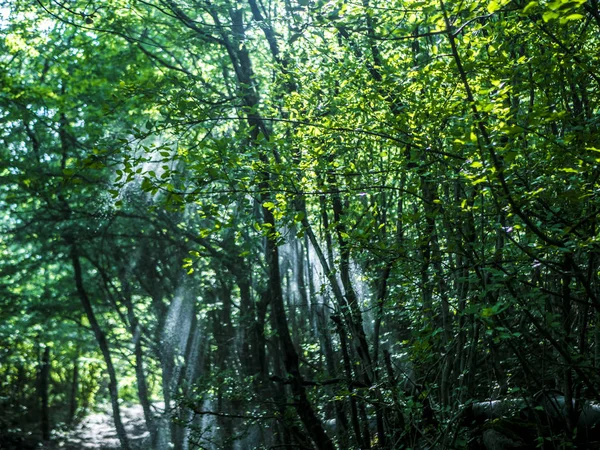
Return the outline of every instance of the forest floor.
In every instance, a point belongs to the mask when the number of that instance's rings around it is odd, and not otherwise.
[[[42,447],[43,450],[81,450],[88,449],[99,450],[120,449],[120,444],[115,429],[111,412],[109,407],[106,412],[100,412],[89,415],[72,430],[59,435],[55,438],[51,444]],[[139,404],[121,408],[122,419],[131,443],[134,449],[144,449],[149,437],[149,433],[146,429],[142,408]]]

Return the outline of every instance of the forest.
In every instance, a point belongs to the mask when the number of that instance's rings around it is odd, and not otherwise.
[[[423,450],[600,449],[600,0],[0,0],[0,449],[297,450]],[[107,416],[112,442],[73,443],[73,433],[98,414]],[[142,435],[132,435],[127,413],[135,406]]]

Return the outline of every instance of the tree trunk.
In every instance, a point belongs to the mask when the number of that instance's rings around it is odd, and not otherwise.
[[[50,347],[46,346],[41,360],[40,371],[40,388],[41,412],[41,425],[42,439],[46,441],[50,440],[50,429],[51,431],[49,415],[49,386],[50,364]]]
[[[72,264],[74,271],[75,282],[78,295],[83,308],[92,329],[105,361],[109,378],[109,390],[116,432],[122,448],[122,450],[130,450],[130,444],[121,418],[119,402],[118,385],[115,369],[113,364],[110,349],[106,337],[97,320],[88,295],[83,283],[83,279],[80,258],[76,245],[72,242],[71,247],[71,254]]]
[[[280,343],[285,368],[290,378],[291,388],[295,403],[294,405],[299,416],[315,444],[319,450],[334,450],[335,447],[327,435],[320,420],[314,411],[308,399],[300,372],[298,355],[289,332],[285,311],[280,277],[278,248],[274,236],[268,236],[266,240],[266,246],[265,250],[269,275],[269,290],[271,298],[272,311]],[[270,210],[263,208],[265,223],[273,224],[274,230],[274,219]]]
[[[73,364],[73,368],[71,384],[70,399],[69,411],[68,422],[73,423],[77,411],[78,403],[77,399],[79,378],[79,349]]]
[[[135,313],[130,286],[125,272],[121,272],[119,277],[121,282],[122,297],[127,309],[127,316],[129,323],[134,347],[136,380],[137,384],[138,398],[142,407],[146,426],[150,434],[152,445],[156,445],[156,428],[149,398],[147,380],[144,365],[144,358],[142,344],[142,329],[138,319]]]

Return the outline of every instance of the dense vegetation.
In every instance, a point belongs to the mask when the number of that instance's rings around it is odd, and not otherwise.
[[[2,0],[0,49],[0,448],[22,448],[52,437],[103,404],[110,404],[122,449],[132,448],[119,413],[125,403],[141,404],[150,435],[148,449],[418,449],[591,448],[599,439],[600,402],[600,133],[600,14],[598,0],[466,0],[462,1],[376,0]]]

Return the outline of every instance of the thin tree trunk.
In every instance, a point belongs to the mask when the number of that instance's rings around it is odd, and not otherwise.
[[[142,346],[142,329],[134,310],[132,300],[130,286],[125,273],[121,273],[120,278],[122,289],[123,300],[126,306],[128,319],[134,347],[136,380],[137,384],[138,398],[142,407],[147,428],[150,434],[152,445],[156,445],[156,428],[149,398],[149,393],[144,365],[144,358]]]
[[[119,402],[118,385],[116,373],[112,360],[110,349],[105,335],[100,326],[97,320],[90,300],[84,285],[79,253],[78,252],[75,243],[71,243],[71,258],[74,271],[75,282],[78,295],[83,308],[104,358],[109,378],[109,391],[115,426],[116,431],[122,450],[129,450],[131,449],[127,435],[121,418]]]
[[[314,411],[308,399],[299,367],[299,358],[290,335],[286,318],[279,269],[279,257],[277,244],[273,236],[268,236],[266,240],[266,246],[265,250],[269,275],[269,290],[271,297],[271,305],[276,327],[279,337],[284,364],[286,371],[290,377],[291,387],[295,400],[295,407],[298,414],[318,449],[323,450],[334,450],[335,447],[327,435],[320,420]],[[263,208],[265,223],[272,223],[274,228],[274,219],[270,210]]]
[[[73,363],[73,367],[71,385],[70,398],[69,411],[68,422],[73,424],[77,410],[78,404],[77,393],[78,395],[79,372],[79,349],[77,349],[77,354]]]
[[[353,378],[350,358],[347,345],[346,334],[343,324],[340,318],[336,316],[332,316],[332,319],[336,325],[341,347],[345,373],[347,381],[347,386],[349,394],[351,411],[351,421],[356,441],[359,448],[365,448],[365,443],[363,440],[358,412],[358,408],[356,398],[354,394]]]
[[[50,429],[51,431],[49,413],[49,387],[50,365],[50,347],[46,346],[41,360],[40,373],[40,390],[41,412],[41,425],[42,439],[46,441],[50,440]]]

